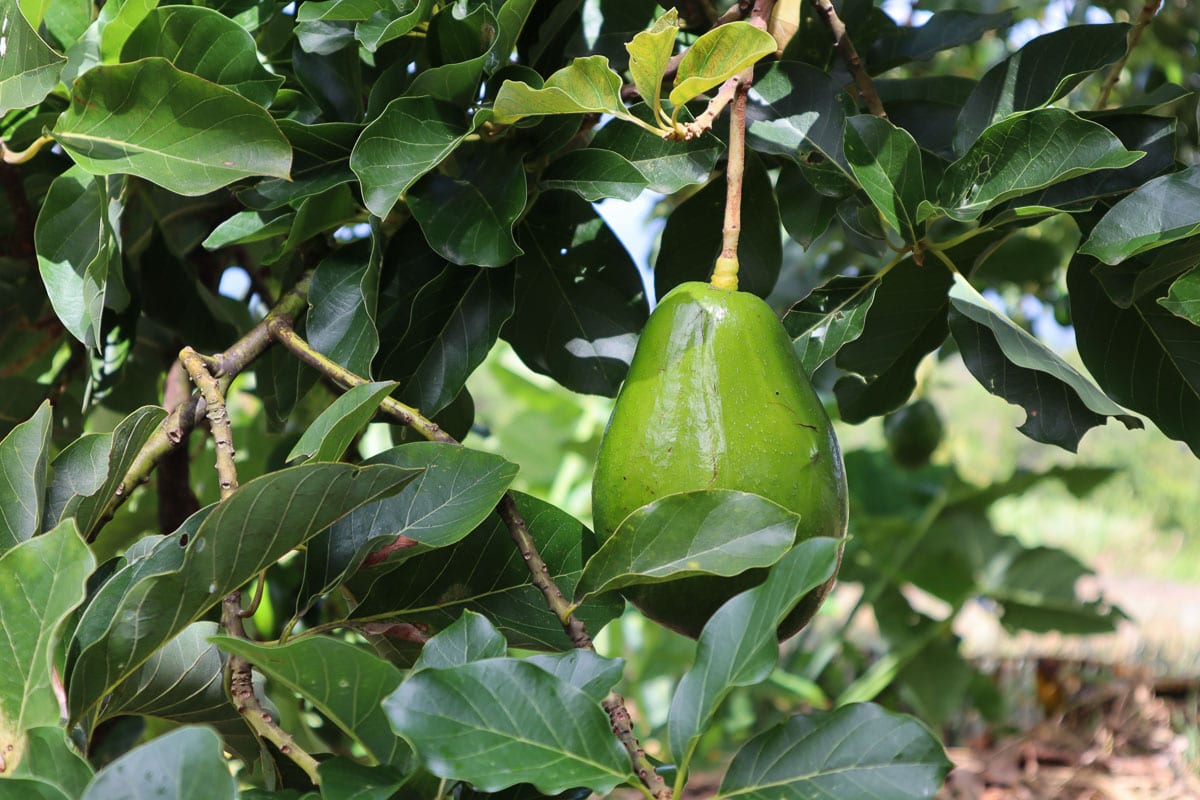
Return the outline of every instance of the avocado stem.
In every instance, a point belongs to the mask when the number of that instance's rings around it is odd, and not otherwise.
[[[738,289],[738,247],[740,232],[742,189],[745,161],[745,134],[747,95],[753,79],[753,69],[749,68],[735,77],[737,84],[731,110],[726,177],[727,187],[721,253],[717,260],[710,282],[714,287],[731,290]]]

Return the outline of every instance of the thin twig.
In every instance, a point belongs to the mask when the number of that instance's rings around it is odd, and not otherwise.
[[[1094,106],[1094,110],[1100,110],[1106,107],[1113,88],[1119,81],[1120,75],[1134,50],[1140,41],[1143,33],[1153,19],[1161,5],[1161,0],[1145,0],[1137,19],[1127,36],[1127,47],[1122,57],[1110,67],[1102,83],[1099,96]]]
[[[811,0],[811,4],[830,32],[833,39],[834,47],[852,75],[860,95],[871,114],[884,118],[887,116],[873,83],[846,31],[845,25],[838,16],[830,0]]]
[[[511,494],[506,492],[496,509],[508,529],[531,574],[531,581],[542,593],[550,609],[557,616],[573,647],[594,651],[594,645],[583,621],[574,614],[571,606],[553,579]],[[636,737],[623,698],[611,692],[602,704],[610,718],[613,732],[628,753],[635,773],[646,789],[657,800],[670,800],[672,792],[647,758]],[[295,331],[290,320],[281,317],[270,321],[270,333],[273,339],[285,347],[302,361],[339,385],[349,388],[366,383],[365,379],[351,372],[313,348]],[[391,398],[385,398],[378,408],[428,440],[457,444],[457,440],[415,409]],[[393,549],[403,546],[398,540]]]
[[[741,74],[726,81],[708,103],[705,110],[692,121],[683,125],[684,134],[683,139],[688,140],[695,138],[710,130],[717,116],[733,101],[738,88],[741,83]]]

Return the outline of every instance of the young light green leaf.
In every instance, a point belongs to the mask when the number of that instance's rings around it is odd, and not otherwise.
[[[40,532],[48,470],[48,454],[52,416],[52,411],[48,402],[43,402],[32,418],[17,425],[0,443],[0,555]]]
[[[86,580],[95,568],[95,561],[72,521],[67,520],[49,532],[23,542],[0,556],[0,625],[6,633],[0,641],[0,747],[9,771],[21,762],[27,746],[25,732],[30,728],[61,725],[61,711],[53,686],[59,630],[64,620],[84,600]]]
[[[417,660],[412,668],[413,672],[428,668],[449,668],[484,659],[502,657],[507,654],[507,642],[486,617],[465,609],[459,619],[425,643]]]
[[[542,172],[540,184],[543,189],[565,189],[574,192],[590,202],[596,202],[611,197],[627,201],[635,200],[648,185],[647,179],[640,170],[620,153],[595,147],[571,151],[556,159]]]
[[[316,461],[339,461],[349,445],[372,418],[381,403],[398,385],[395,381],[367,382],[353,387],[335,399],[306,430],[285,459],[289,463],[297,460]]]
[[[680,26],[677,9],[671,8],[654,22],[648,30],[638,33],[625,47],[629,55],[629,70],[639,94],[652,109],[656,118],[661,118],[661,85],[670,59],[673,54],[675,42]]]
[[[1087,173],[1103,169],[1119,169],[1130,165],[1143,156],[1142,152],[1128,152],[1115,135],[1099,124],[1085,120],[1064,109],[1046,108],[1012,116],[986,129],[964,156],[947,168],[938,192],[941,203],[953,218],[966,221],[977,218],[987,209],[1005,200]]]
[[[0,118],[11,110],[38,105],[58,83],[59,75],[66,60],[47,45],[22,14],[19,2],[5,2],[0,10],[0,29],[3,33],[5,45],[4,53],[0,60]]]
[[[350,167],[361,182],[365,203],[371,212],[381,218],[386,217],[399,198],[423,175],[433,169],[455,149],[469,132],[470,127],[461,111],[453,106],[425,97],[400,97],[391,101],[379,116],[364,129],[351,154]]]
[[[383,705],[396,731],[412,743],[424,767],[439,777],[467,781],[484,791],[493,792],[521,783],[531,783],[543,794],[554,794],[583,785],[602,795],[631,778],[628,759],[611,732],[609,720],[598,704],[583,692],[529,662],[498,657],[445,669],[426,669],[409,676]]]
[[[792,547],[800,519],[798,515],[761,496],[729,490],[709,490],[668,495],[632,512],[588,562],[576,590],[576,599],[636,584],[653,583],[698,574],[735,575],[752,568],[770,566]]]
[[[260,61],[256,44],[249,32],[232,19],[215,10],[198,6],[169,5],[152,10],[131,33],[121,49],[121,60],[127,62],[149,57],[162,56],[181,70],[229,88],[261,106],[269,106],[284,78],[267,71]]]
[[[399,669],[358,645],[328,637],[308,637],[277,645],[261,644],[220,634],[210,639],[223,650],[245,658],[270,679],[301,695],[331,721],[364,747],[370,756],[379,763],[400,766],[408,764],[409,752],[403,741],[392,732],[380,703],[400,685],[402,675]]]
[[[797,800],[817,796],[871,800],[927,800],[935,795],[951,765],[936,738],[918,720],[868,704],[854,704],[829,712],[814,712],[796,717],[752,739],[737,753],[723,780],[716,798],[740,798],[744,800]]]
[[[713,28],[704,34],[689,47],[680,62],[669,98],[670,103],[678,108],[697,96],[733,77],[766,56],[774,53],[777,47],[774,37],[766,31],[745,22],[737,21]]]
[[[207,513],[187,536],[175,535],[159,541],[148,556],[130,564],[102,587],[77,626],[72,650],[77,653],[66,682],[71,709],[78,718],[89,711],[101,698],[148,659],[161,646],[231,591],[356,507],[393,493],[413,477],[412,471],[383,465],[360,468],[337,463],[313,463],[274,472],[246,483]],[[172,614],[162,614],[163,607],[172,609]]]
[[[500,124],[512,124],[525,117],[564,114],[591,113],[607,113],[627,119],[631,117],[620,97],[622,79],[610,68],[607,57],[597,55],[577,59],[548,78],[542,88],[534,88],[522,83],[506,80],[502,85],[493,104],[493,121]]]
[[[909,133],[884,119],[870,115],[855,115],[847,121],[844,152],[858,182],[889,225],[901,235],[907,243],[913,244],[921,238],[923,229],[917,222],[917,209],[925,194],[920,147]]]
[[[763,583],[728,600],[706,624],[699,638],[695,662],[681,680],[672,699],[668,721],[671,752],[677,764],[687,766],[701,735],[708,729],[721,702],[735,687],[752,685],[765,679],[776,665],[779,653],[776,629],[801,599],[833,576],[839,560],[841,542],[828,538],[814,538],[799,543],[773,566]]]
[[[1134,255],[1200,233],[1200,166],[1194,166],[1149,181],[1116,203],[1095,225],[1079,252],[1094,256],[1107,264],[1114,265]]]
[[[1158,299],[1159,304],[1176,315],[1200,326],[1200,269],[1193,269],[1176,280],[1171,284],[1167,296]]]
[[[993,393],[1025,408],[1028,417],[1019,430],[1031,438],[1075,451],[1082,435],[1093,426],[1103,424],[1108,416],[1118,419],[1129,428],[1142,427],[1141,421],[1130,415],[1051,349],[995,309],[960,275],[956,274],[954,286],[950,290],[950,326],[968,368],[980,383]]]
[[[81,167],[95,175],[129,172],[184,196],[202,195],[247,176],[266,175],[287,178],[291,163],[291,146],[265,109],[233,91],[178,69],[164,58],[154,57],[127,64],[105,65],[88,70],[74,82],[71,104],[50,133]]]
[[[788,309],[782,320],[806,373],[811,376],[819,366],[838,352],[842,346],[857,339],[862,333],[879,282],[873,276],[850,277],[839,276],[818,287]]]
[[[238,797],[237,783],[222,752],[222,741],[215,732],[206,727],[184,727],[153,739],[121,756],[98,772],[80,800],[109,800],[128,797],[152,797],[164,800],[234,800]],[[130,795],[131,786],[136,786],[138,794]]]
[[[101,347],[101,324],[110,281],[110,270],[118,271],[114,286],[120,286],[120,247],[116,230],[122,205],[112,197],[107,179],[90,175],[78,166],[73,166],[54,179],[38,216],[34,235],[40,273],[55,314],[71,334],[88,348]]]

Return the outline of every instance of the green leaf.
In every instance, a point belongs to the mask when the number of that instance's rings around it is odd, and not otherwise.
[[[1125,53],[1129,25],[1119,24],[1070,26],[1032,39],[1019,50],[991,68],[978,83],[961,110],[954,139],[954,151],[960,154],[965,153],[985,129],[1015,113],[1045,106],[1064,96],[1091,73],[1118,60]]]
[[[120,191],[122,183],[92,176],[76,165],[54,179],[38,216],[34,235],[40,273],[55,314],[71,334],[88,348],[99,348],[102,344],[101,325],[112,273],[111,290],[115,295],[123,282],[121,277],[120,246],[118,235],[122,205],[114,195]]]
[[[846,124],[846,113],[841,100],[841,88],[834,84],[828,73],[803,63],[786,61],[772,65],[757,77],[748,97],[747,114],[747,145],[758,152],[789,157],[799,163],[809,159],[813,152],[848,174],[850,169],[844,153],[844,131]]]
[[[529,569],[512,540],[509,530],[499,515],[492,515],[468,536],[455,544],[407,560],[404,569],[375,580],[351,615],[355,620],[397,619],[413,623],[425,623],[437,631],[453,623],[466,608],[488,617],[514,648],[561,650],[571,646],[556,615],[547,608],[544,596],[530,581]],[[587,557],[594,551],[594,535],[570,515],[542,501],[516,492],[512,493],[554,581],[567,597],[572,595]],[[598,630],[620,612],[624,602],[617,598],[601,598],[584,603],[576,612],[590,630]],[[436,575],[455,575],[451,590],[429,578]]]
[[[165,58],[180,70],[229,88],[260,106],[269,106],[284,78],[267,71],[260,62],[255,42],[249,33],[232,19],[215,10],[196,6],[166,6],[151,11],[131,33],[121,49],[121,60],[125,62],[156,56]]]
[[[434,168],[453,151],[471,129],[460,109],[427,97],[400,97],[390,102],[379,116],[364,129],[351,154],[350,167],[361,182],[365,205],[372,213],[381,218],[386,217],[396,203],[420,177]]]
[[[41,525],[47,479],[52,413],[49,403],[43,402],[32,418],[15,426],[0,443],[0,555],[32,537],[41,530]]]
[[[60,788],[44,779],[38,778],[24,778],[15,776],[0,783],[0,800],[74,800],[74,796],[66,793]]]
[[[435,173],[428,174],[409,190],[407,201],[410,210],[432,248],[454,264],[488,267],[504,266],[522,253],[513,237],[513,226],[524,210],[527,199],[524,165],[521,160],[497,147],[480,145],[472,148],[460,174],[453,177]]]
[[[512,124],[525,117],[563,114],[606,113],[627,119],[631,116],[620,97],[622,78],[610,68],[607,57],[596,55],[576,59],[569,65],[557,71],[548,78],[542,88],[534,88],[523,83],[507,80],[502,84],[493,105],[493,121],[499,124]]]
[[[540,197],[518,230],[524,254],[518,260],[515,311],[501,333],[532,370],[551,377],[572,391],[615,396],[627,371],[648,312],[640,276],[628,252],[592,206],[577,197],[561,192],[547,192]]]
[[[59,80],[59,75],[66,60],[47,45],[22,14],[18,2],[5,2],[0,13],[0,28],[4,33],[5,51],[0,60],[0,117],[12,110],[36,106],[54,89]]]
[[[61,725],[59,702],[54,687],[59,630],[65,619],[85,599],[85,583],[95,567],[95,561],[72,521],[68,520],[46,533],[23,542],[0,556],[0,624],[5,632],[0,649],[0,746],[3,750],[7,769],[14,769],[23,759],[27,745],[25,732],[31,728]]]
[[[576,589],[576,599],[630,585],[659,582],[697,574],[736,575],[752,568],[770,566],[792,547],[799,522],[798,515],[759,495],[727,490],[707,490],[668,495],[632,512],[588,561]]]
[[[861,335],[879,283],[873,276],[855,277],[837,276],[811,292],[788,309],[781,321],[793,341],[794,348],[807,374],[811,376],[821,364],[838,353],[841,348]]]
[[[773,36],[763,29],[741,20],[710,29],[698,39],[686,50],[677,70],[672,89],[668,99],[673,106],[680,106],[735,76],[766,56],[775,53],[777,45]]]
[[[1191,322],[1196,325],[1200,325],[1200,269],[1193,269],[1172,283],[1167,296],[1157,300],[1159,304],[1176,315]]]
[[[291,230],[295,217],[295,213],[285,213],[281,214],[259,211],[242,211],[236,213],[218,225],[201,244],[207,250],[217,250],[231,245],[246,244],[261,241],[286,234]]]
[[[982,591],[1002,604],[1001,621],[1009,631],[1026,630],[1041,633],[1056,631],[1067,634],[1111,633],[1119,621],[1126,618],[1122,612],[1100,601],[1081,602],[1076,596],[1075,587],[1080,578],[1094,574],[1073,556],[1061,550],[1043,547],[1021,549],[1015,555],[1011,555],[1002,569],[984,575]]]
[[[58,789],[64,798],[71,800],[81,795],[93,776],[92,768],[86,759],[78,752],[70,741],[66,730],[58,726],[33,728],[27,731],[24,756],[14,770],[7,764],[6,781],[0,781],[0,788],[5,786],[10,780],[25,777],[38,779]],[[0,797],[23,800],[37,796],[16,792],[11,795],[6,794],[0,789]]]
[[[394,495],[351,512],[309,543],[306,553],[303,597],[314,597],[327,591],[359,567],[371,551],[403,535],[423,545],[407,549],[408,556],[453,544],[478,527],[491,513],[517,474],[517,466],[499,456],[450,444],[434,442],[415,442],[387,450],[373,457],[369,464],[387,464],[419,472],[416,478]],[[392,569],[402,561],[397,559],[387,564]]]
[[[530,783],[546,795],[583,785],[603,795],[630,779],[628,758],[611,733],[608,717],[596,702],[578,689],[526,661],[497,658],[444,669],[426,669],[411,675],[383,705],[396,730],[413,744],[425,768],[439,777],[466,781],[490,793],[521,783]]]
[[[202,727],[184,727],[155,738],[123,755],[100,771],[84,793],[81,800],[112,800],[116,798],[133,798],[152,797],[167,800],[234,800],[238,797],[237,784],[222,753],[221,739],[210,729]]]
[[[681,680],[672,699],[669,716],[671,753],[677,764],[687,765],[700,738],[710,727],[718,707],[735,687],[755,685],[765,679],[775,667],[779,654],[777,628],[804,596],[831,578],[836,570],[840,555],[840,542],[827,538],[814,538],[799,543],[774,565],[763,583],[728,600],[705,625],[699,639],[694,663]]]
[[[990,30],[1006,28],[1012,24],[1013,10],[1006,10],[995,13],[980,13],[950,9],[937,10],[922,26],[894,25],[887,28],[867,47],[863,62],[873,74],[878,74],[905,63],[928,60],[937,52],[977,42]]]
[[[285,459],[289,463],[297,460],[314,461],[339,461],[351,443],[371,420],[379,406],[398,384],[391,381],[366,383],[353,387],[335,399],[305,431]]]
[[[917,223],[917,208],[925,195],[920,149],[911,135],[882,118],[869,115],[856,115],[847,121],[845,140],[845,155],[857,180],[888,224],[902,236],[907,243],[913,244],[921,238],[924,228]]]
[[[368,767],[343,755],[322,761],[318,768],[318,773],[321,779],[321,800],[388,800],[394,796],[397,790],[405,781],[407,776],[399,770],[388,766]]]
[[[410,0],[401,4],[389,3],[382,4],[384,9],[376,12],[355,26],[355,38],[370,52],[375,52],[382,45],[406,35],[418,25],[427,20],[433,5],[433,0]]]
[[[337,185],[354,181],[354,175],[348,166],[353,145],[364,127],[353,123],[335,122],[307,125],[285,118],[277,122],[295,151],[290,179],[264,179],[251,188],[238,192],[238,198],[247,207],[262,211],[277,209],[305,198],[319,194]]]
[[[498,30],[495,43],[492,48],[485,66],[487,72],[491,74],[508,65],[519,38],[537,0],[504,0],[498,5],[494,0],[491,4],[495,13]]]
[[[1127,167],[1144,155],[1127,151],[1115,135],[1101,125],[1082,119],[1063,109],[1047,108],[1016,115],[995,124],[983,132],[964,156],[946,169],[939,191],[940,202],[954,219],[967,220],[977,218],[987,209],[1003,201],[1089,172]]]
[[[425,643],[422,647],[421,654],[412,668],[413,672],[429,668],[441,669],[458,666],[485,659],[507,656],[507,642],[487,618],[469,610],[464,610],[459,619]]]
[[[934,797],[951,765],[935,737],[918,720],[868,704],[854,704],[829,712],[814,712],[792,719],[752,739],[738,752],[725,775],[717,797],[756,800],[794,800],[821,795],[856,800],[916,800]]]
[[[595,702],[601,703],[622,677],[624,660],[616,658],[606,658],[587,650],[573,649],[563,653],[536,654],[525,659],[527,662],[535,665],[582,691]]]
[[[307,317],[307,337],[311,346],[357,375],[367,377],[372,376],[371,365],[379,346],[379,333],[376,325],[381,267],[382,233],[377,223],[372,226],[372,239],[369,252],[362,246],[341,248],[322,260],[314,272],[309,294],[311,309]]]
[[[194,196],[205,194],[242,178],[259,175],[287,178],[291,162],[291,147],[269,114],[262,108],[233,91],[184,72],[162,58],[148,58],[133,63],[98,66],[83,74],[74,84],[71,104],[51,133],[79,165],[92,174],[128,173],[141,177],[180,195]],[[190,132],[186,137],[178,134],[182,128]]]
[[[1074,452],[1083,434],[1093,426],[1104,424],[1109,416],[1119,419],[1128,428],[1142,428],[1141,421],[1127,413],[1051,349],[995,309],[961,275],[955,275],[955,285],[950,289],[950,326],[968,368],[980,383],[993,393],[1023,407],[1028,415],[1019,431],[1038,441],[1054,444]]]
[[[311,636],[278,645],[266,645],[219,634],[211,639],[223,650],[245,658],[271,680],[299,694],[331,721],[364,747],[369,755],[379,763],[401,766],[409,760],[408,748],[391,730],[380,703],[400,685],[402,676],[399,669],[357,645],[327,636]]]
[[[1151,255],[1144,257],[1134,257],[1119,264],[1096,270],[1094,274],[1113,303],[1122,308],[1128,308],[1135,302],[1152,293],[1160,294],[1162,285],[1189,271],[1200,263],[1200,237],[1193,237],[1164,247]]]
[[[486,64],[491,60],[497,32],[496,21],[488,4],[482,3],[464,15],[459,7],[445,7],[435,15],[429,24],[426,41],[435,66],[419,71],[405,93],[414,96],[424,95],[465,107],[478,99],[480,81]]]
[[[782,162],[775,187],[775,193],[778,201],[781,221],[789,237],[806,249],[828,229],[836,210],[836,201],[820,193],[809,183],[800,167],[791,162]]]
[[[593,202],[612,197],[627,201],[635,200],[648,185],[648,181],[638,168],[622,155],[613,151],[595,148],[589,148],[568,152],[550,164],[541,176],[540,184],[543,189],[564,189],[574,192],[586,200]]]
[[[1107,264],[1114,265],[1134,255],[1200,233],[1200,166],[1194,166],[1151,180],[1117,202],[1094,226],[1088,238],[1079,249],[1081,253],[1093,256]]]
[[[710,278],[715,260],[721,251],[726,189],[726,180],[716,179],[675,208],[668,218],[654,266],[655,286],[658,297],[663,297],[673,287],[686,281],[706,281]],[[777,203],[765,164],[755,155],[747,154],[745,165],[741,212],[739,288],[766,297],[774,289],[782,264],[782,241]]]
[[[1196,357],[1197,327],[1162,308],[1150,294],[1133,302],[1126,308],[1119,308],[1108,300],[1095,275],[1109,268],[1096,266],[1094,259],[1076,255],[1066,273],[1078,351],[1084,364],[1107,394],[1127,408],[1145,414],[1169,437],[1186,443],[1193,452],[1200,455],[1200,362]]]
[[[125,567],[102,587],[79,622],[72,647],[75,654],[67,681],[69,702],[76,716],[82,716],[109,691],[146,661],[155,651],[227,594],[356,507],[391,494],[412,478],[412,471],[385,466],[358,468],[342,464],[314,463],[275,472],[248,482],[202,517],[192,515],[190,536],[169,536],[157,543],[149,555]]]
[[[707,181],[724,149],[723,143],[709,132],[685,142],[670,142],[653,132],[636,125],[610,125],[605,126],[597,132],[589,149],[602,149],[614,152],[626,159],[645,176],[650,190],[663,194],[671,194],[687,186]],[[630,113],[648,123],[653,124],[652,111],[643,103],[631,108]],[[679,122],[692,122],[692,116],[683,108],[679,113]]]
[[[629,72],[640,95],[651,107],[656,118],[661,114],[661,85],[670,59],[674,52],[675,42],[680,26],[677,9],[671,8],[654,22],[649,29],[638,33],[625,47],[629,55]]]

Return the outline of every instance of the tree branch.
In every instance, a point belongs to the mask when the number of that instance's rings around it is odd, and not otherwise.
[[[1120,75],[1132,53],[1139,43],[1143,33],[1153,19],[1161,5],[1161,0],[1145,0],[1137,18],[1127,37],[1127,47],[1123,56],[1110,67],[1102,83],[1100,94],[1094,106],[1094,110],[1100,110],[1106,107],[1113,88],[1119,81]]]
[[[740,235],[741,205],[744,173],[746,112],[747,96],[753,77],[752,67],[742,73],[736,89],[729,129],[729,145],[726,175],[727,184],[722,237],[722,250],[717,260],[711,280],[712,286],[735,291],[738,287],[738,273],[739,269],[738,250]]]
[[[861,97],[871,114],[884,118],[887,116],[873,83],[848,35],[844,24],[835,11],[830,0],[811,0],[812,6],[831,33],[835,49],[851,73]]]

